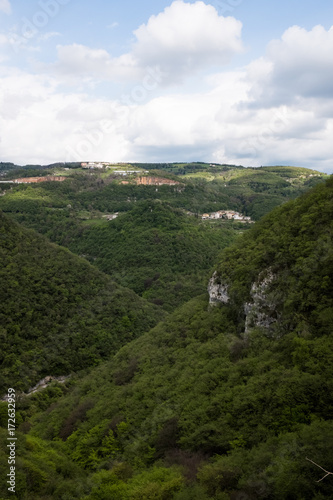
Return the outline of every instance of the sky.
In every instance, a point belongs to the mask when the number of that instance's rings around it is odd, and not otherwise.
[[[0,160],[22,164],[46,164],[61,161],[159,162],[201,161],[257,167],[263,165],[292,165],[310,168],[333,174],[333,0],[219,0],[205,1],[125,0],[121,2],[97,0],[0,0]]]

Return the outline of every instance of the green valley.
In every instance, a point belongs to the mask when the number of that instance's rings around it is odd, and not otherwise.
[[[318,467],[333,472],[333,363],[332,346],[333,308],[333,180],[313,171],[291,167],[262,167],[257,169],[209,164],[164,163],[115,166],[129,173],[118,175],[109,168],[85,170],[58,165],[46,170],[69,178],[63,182],[11,185],[0,199],[1,219],[1,355],[0,374],[4,394],[10,385],[17,391],[17,460],[16,497],[0,485],[0,498],[82,500],[320,500],[332,498],[332,476]],[[7,402],[0,402],[0,470],[3,477],[7,474]],[[255,224],[241,224],[234,220],[202,220],[201,213],[234,209],[257,220]],[[72,375],[61,384],[53,380],[46,388],[28,396],[21,393],[46,375]],[[137,175],[171,180],[170,184],[137,185]]]
[[[87,259],[92,264],[108,274],[121,285],[130,288],[138,294],[169,311],[197,295],[205,291],[210,271],[221,250],[250,226],[230,222],[216,221],[201,221],[201,215],[206,212],[212,213],[222,209],[236,210],[256,220],[273,208],[307,190],[312,185],[322,181],[325,176],[314,171],[299,168],[267,167],[255,169],[224,165],[192,164],[142,164],[103,166],[98,165],[94,168],[83,168],[79,165],[69,165],[56,164],[41,169],[36,180],[47,174],[60,175],[68,179],[64,182],[39,182],[27,184],[1,184],[2,188],[7,190],[0,200],[0,210],[24,225],[45,235],[52,241]],[[38,172],[37,167],[10,171],[3,179],[29,178]],[[154,179],[153,184],[141,185],[135,184],[138,178],[142,181],[146,179]],[[206,173],[212,176],[212,180],[205,180]]]

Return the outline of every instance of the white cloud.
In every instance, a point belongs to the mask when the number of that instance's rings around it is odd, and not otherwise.
[[[138,107],[130,124],[129,132],[132,140],[135,145],[154,147],[169,147],[185,145],[195,147],[197,143],[210,147],[216,143],[220,144],[228,137],[231,126],[235,119],[235,111],[234,106],[241,97],[246,97],[247,85],[241,80],[239,72],[231,72],[219,77],[209,79],[214,86],[212,90],[204,92],[172,94],[155,98],[143,106]]]
[[[315,26],[310,32],[297,26],[293,26],[286,31],[280,40],[274,40],[269,44],[265,57],[249,66],[249,76],[253,82],[252,98],[255,100],[256,106],[267,106],[295,102],[300,98],[333,99],[333,27],[327,31],[321,26]]]
[[[4,61],[6,49],[8,48],[9,42],[7,36],[4,36],[6,35],[0,33],[0,63],[3,59]],[[7,59],[7,56],[6,57]]]
[[[0,65],[0,142],[2,159],[19,163],[46,163],[63,160],[157,161],[196,160],[214,161],[257,166],[264,164],[294,164],[332,172],[333,97],[329,85],[332,80],[332,31],[317,26],[309,32],[295,26],[286,31],[281,38],[270,43],[264,55],[243,69],[206,75],[204,70],[215,64],[224,64],[228,57],[240,50],[240,25],[233,18],[220,18],[213,7],[197,2],[192,4],[176,1],[162,13],[152,18],[135,32],[136,40],[130,53],[114,58],[105,50],[92,49],[78,44],[58,47],[58,59],[51,78],[49,68],[44,68],[44,75],[36,75]],[[76,82],[83,80],[100,80],[134,82],[130,101],[93,97],[81,91]],[[168,84],[199,72],[195,88],[192,81],[174,90],[162,88],[153,94],[147,90],[145,99],[139,99],[146,67],[159,64],[171,77]],[[66,91],[58,84],[70,76],[77,87]],[[8,39],[0,34],[0,47],[8,47]],[[145,82],[153,86],[152,77]],[[136,84],[141,78],[141,87]]]
[[[3,161],[13,161],[19,164],[34,163],[50,163],[54,161],[77,160],[81,158],[126,158],[129,149],[125,132],[127,120],[126,107],[117,107],[115,103],[111,101],[93,99],[83,93],[63,93],[58,91],[56,81],[52,78],[32,75],[16,70],[3,67],[0,73],[0,133],[1,157]],[[123,119],[119,119],[122,113]],[[110,120],[114,117],[114,123]]]
[[[77,78],[84,75],[93,79],[121,80],[128,79],[137,80],[144,77],[147,67],[154,67],[159,66],[164,74],[163,84],[177,83],[205,68],[209,68],[213,65],[224,66],[236,54],[242,51],[241,32],[242,24],[234,18],[219,16],[215,8],[200,1],[191,4],[176,0],[160,14],[149,19],[148,23],[141,26],[134,32],[135,40],[133,44],[132,51],[119,57],[114,58],[104,49],[99,50],[76,44],[58,47],[58,61],[55,66],[56,70],[63,76]]]
[[[10,14],[11,12],[11,5],[9,1],[10,0],[0,0],[0,13],[1,11],[7,14]]]
[[[333,120],[319,119],[310,105],[304,110],[294,105],[255,109],[237,106],[240,100],[245,102],[251,83],[244,80],[244,72],[231,72],[209,77],[211,89],[205,92],[170,94],[152,99],[146,103],[127,106],[108,99],[97,99],[80,92],[64,93],[59,91],[56,80],[7,69],[0,79],[0,93],[2,97],[0,119],[1,159],[21,163],[49,163],[62,160],[77,161],[85,159],[119,161],[147,161],[204,160],[258,166],[262,164],[294,164],[332,171],[332,167],[327,159],[332,157],[332,143]]]
[[[144,66],[151,65],[160,65],[163,71],[168,73],[170,80],[183,79],[186,75],[208,66],[213,65],[223,66],[236,54],[242,51],[241,33],[242,23],[231,17],[226,18],[219,15],[215,8],[200,1],[191,4],[176,0],[159,15],[151,17],[147,24],[143,25],[134,32],[137,40],[133,52],[140,64]]]
[[[137,66],[131,54],[126,54],[116,58],[112,58],[106,50],[102,49],[92,49],[80,44],[74,44],[65,46],[60,45],[57,47],[58,55],[58,61],[53,68],[60,77],[68,77],[75,80],[84,77],[94,81],[109,80],[126,80],[134,78],[138,73]]]

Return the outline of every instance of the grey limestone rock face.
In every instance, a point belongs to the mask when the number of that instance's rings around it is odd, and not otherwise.
[[[275,305],[270,299],[268,291],[269,287],[275,278],[272,272],[269,270],[261,274],[251,288],[251,295],[252,301],[245,304],[244,309],[246,317],[245,326],[245,334],[249,333],[250,329],[256,327],[261,327],[269,329],[271,325],[277,321],[275,309]]]
[[[278,321],[278,316],[276,310],[276,305],[270,292],[270,286],[276,277],[269,268],[258,275],[258,279],[252,285],[250,294],[252,299],[243,305],[245,314],[245,337],[254,327],[260,327],[269,331],[272,325]],[[229,286],[215,271],[208,284],[209,301],[210,305],[226,304],[230,301],[229,290]]]
[[[212,305],[216,305],[220,303],[226,304],[229,300],[228,289],[228,284],[221,282],[219,284],[217,274],[215,271],[208,284],[209,302]]]

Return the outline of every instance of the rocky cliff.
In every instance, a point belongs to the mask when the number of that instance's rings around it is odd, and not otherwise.
[[[169,185],[173,186],[176,185],[180,185],[180,183],[176,181],[169,179],[159,177],[149,176],[141,176],[143,177],[138,177],[135,179],[135,183],[139,185],[154,185],[158,186],[165,185]]]
[[[14,180],[15,183],[36,183],[45,182],[56,181],[60,182],[64,181],[68,178],[67,177],[61,176],[46,176],[42,177],[35,177],[19,178]]]
[[[252,328],[257,327],[261,327],[269,330],[272,324],[276,322],[277,319],[276,308],[274,301],[270,295],[270,286],[274,280],[274,275],[270,269],[265,271],[264,271],[258,276],[258,280],[252,284],[250,294],[252,300],[244,304],[244,310],[246,318],[245,321],[245,334],[249,333]]]
[[[215,305],[219,303],[225,304],[228,303],[229,299],[228,291],[228,287],[227,283],[223,283],[223,281],[218,277],[215,271],[208,284],[209,302],[210,304]]]
[[[278,316],[276,312],[276,307],[273,299],[270,293],[270,286],[274,281],[275,276],[270,269],[261,272],[257,280],[252,284],[250,294],[250,300],[243,303],[241,308],[244,312],[245,318],[245,334],[248,334],[252,328],[261,327],[270,330],[271,325],[277,321]],[[219,276],[215,271],[208,284],[209,302],[211,305],[228,304],[230,300],[228,283]]]

